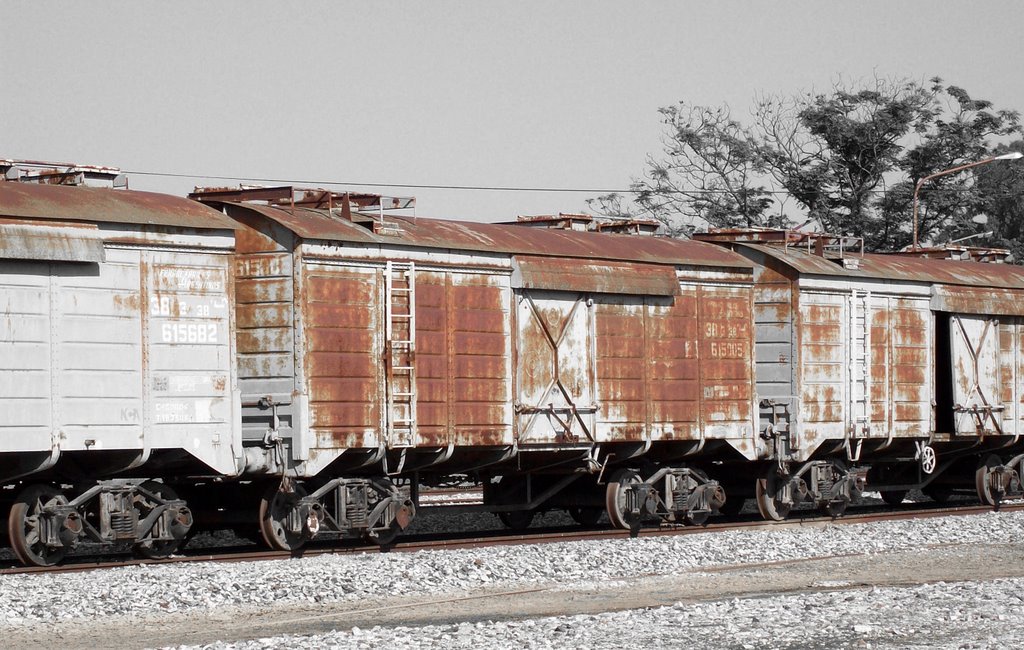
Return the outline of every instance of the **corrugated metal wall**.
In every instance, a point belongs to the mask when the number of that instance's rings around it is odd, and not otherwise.
[[[342,267],[308,262],[304,267],[304,292],[303,313],[305,352],[305,378],[309,400],[309,425],[314,437],[313,448],[332,449],[350,447],[377,447],[382,429],[383,347],[381,288],[381,270],[369,267]]]

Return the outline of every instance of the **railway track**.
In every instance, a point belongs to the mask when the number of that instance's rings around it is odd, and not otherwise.
[[[852,509],[843,517],[834,519],[810,510],[794,512],[788,520],[781,522],[768,522],[752,516],[731,518],[727,521],[716,521],[703,526],[666,526],[641,528],[637,535],[642,538],[698,534],[710,534],[735,530],[772,530],[858,524],[874,522],[985,514],[993,511],[992,507],[980,505],[957,505],[913,504],[894,508],[887,506],[868,506]],[[71,556],[64,564],[51,567],[25,567],[0,564],[0,575],[14,575],[52,573],[69,573],[143,565],[158,565],[205,562],[225,563],[289,559],[299,557],[382,552],[380,547],[358,543],[332,542],[326,541],[309,545],[297,553],[240,547],[221,548],[213,552],[185,550],[182,554],[159,560],[143,559],[127,556]],[[631,531],[604,527],[582,529],[576,526],[538,528],[516,533],[503,530],[448,534],[412,535],[401,538],[385,551],[399,553],[493,546],[505,546],[591,540],[627,539]],[[1024,501],[1002,504],[1000,511],[1024,511]]]

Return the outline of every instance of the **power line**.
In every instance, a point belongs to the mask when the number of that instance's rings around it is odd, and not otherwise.
[[[290,185],[308,185],[317,186],[332,185],[393,188],[457,190],[480,191],[571,193],[635,193],[634,189],[565,188],[518,187],[500,186],[451,185],[341,181],[310,180],[204,175],[124,170],[128,174],[146,176],[233,181],[247,181],[261,183],[276,183]],[[726,191],[707,190],[708,193],[726,193]]]
[[[279,184],[286,185],[317,186],[351,186],[382,188],[409,189],[428,189],[462,191],[519,192],[552,193],[621,194],[636,194],[643,190],[631,189],[567,188],[498,186],[424,184],[310,180],[191,174],[130,170],[122,170],[127,174],[158,177]],[[686,190],[653,190],[654,194],[700,195],[722,195],[736,193],[730,190],[702,189],[690,189]],[[977,188],[927,187],[922,190],[930,193],[951,192],[967,192]],[[752,191],[752,195],[769,195],[782,196],[791,194],[786,190],[773,189]],[[874,189],[866,192],[872,194],[884,194],[891,190]],[[991,197],[1016,195],[990,194]]]

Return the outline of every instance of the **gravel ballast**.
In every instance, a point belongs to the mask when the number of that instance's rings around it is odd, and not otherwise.
[[[12,575],[0,577],[0,630],[53,621],[66,622],[98,616],[138,616],[175,612],[204,611],[227,606],[271,607],[276,604],[340,602],[392,596],[444,594],[486,588],[612,580],[625,577],[672,574],[710,566],[911,549],[938,544],[966,544],[1019,540],[1024,524],[1024,513],[1005,512],[971,516],[763,531],[735,531],[682,536],[578,542],[408,553],[325,556],[304,559],[243,563],[136,566],[75,574]]]
[[[520,621],[480,622],[438,626],[357,628],[320,635],[278,636],[235,644],[214,644],[201,647],[237,650],[321,647],[371,649],[384,647],[400,650],[440,647],[453,648],[658,648],[663,647],[760,649],[765,648],[1018,648],[1024,624],[1024,579],[981,582],[928,584],[909,588],[879,588],[728,600],[589,615],[550,617]]]

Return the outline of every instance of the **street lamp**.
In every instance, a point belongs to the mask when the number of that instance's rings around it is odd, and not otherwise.
[[[974,167],[993,162],[1003,160],[1014,160],[1024,157],[1024,153],[1017,151],[981,160],[940,171],[920,179],[916,184],[913,199],[913,252],[919,250],[918,237],[918,194],[923,184],[927,181],[937,177],[962,171]]]

